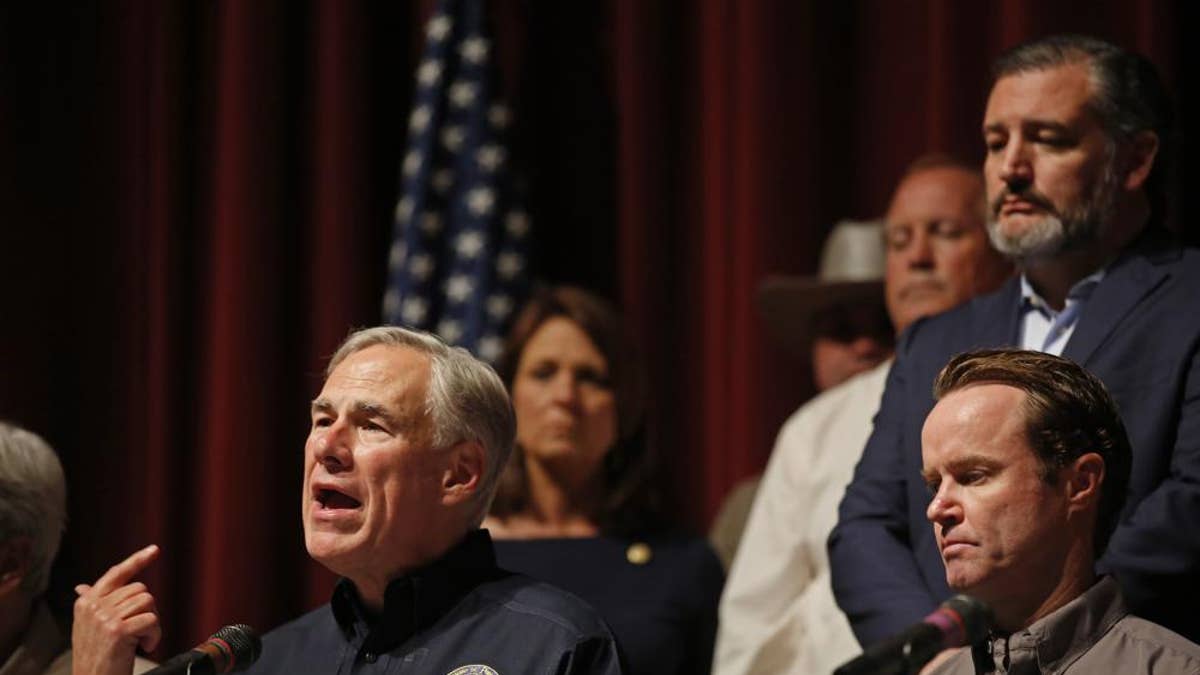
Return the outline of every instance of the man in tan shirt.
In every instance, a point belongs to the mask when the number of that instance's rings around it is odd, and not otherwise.
[[[1170,630],[1130,614],[1114,578],[1098,577],[1093,567],[1117,525],[1129,481],[1131,458],[1129,439],[1112,400],[1099,380],[1069,360],[1041,352],[1014,350],[983,350],[954,356],[933,384],[936,403],[922,429],[922,474],[932,496],[927,511],[951,589],[981,599],[993,609],[995,622],[990,638],[970,648],[944,653],[924,672],[941,674],[994,673],[1200,673],[1200,648]]]

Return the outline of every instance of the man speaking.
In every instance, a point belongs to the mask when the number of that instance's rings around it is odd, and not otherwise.
[[[301,509],[307,550],[313,558],[342,577],[330,603],[264,636],[262,659],[249,670],[254,673],[382,673],[387,672],[501,674],[528,673],[621,673],[618,653],[611,633],[590,607],[563,591],[496,568],[489,535],[479,527],[513,444],[516,423],[503,384],[487,365],[431,336],[397,327],[376,327],[353,333],[332,356],[323,389],[311,405],[311,430],[306,445]],[[132,580],[156,555],[151,547],[118,564],[93,586],[81,586],[76,608],[76,675],[127,675],[136,646],[156,643],[159,629],[151,596]]]

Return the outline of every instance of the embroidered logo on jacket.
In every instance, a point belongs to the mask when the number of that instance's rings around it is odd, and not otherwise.
[[[446,675],[500,675],[496,670],[486,665],[473,664],[459,667]]]

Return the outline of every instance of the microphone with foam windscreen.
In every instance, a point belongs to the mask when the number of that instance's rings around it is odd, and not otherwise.
[[[144,675],[212,675],[243,670],[255,662],[261,654],[261,640],[253,629],[243,623],[223,627],[213,634],[208,640],[186,652],[169,659],[156,668],[146,672]]]
[[[872,646],[861,655],[838,668],[833,675],[904,675],[918,673],[920,669],[942,650],[972,644],[986,637],[992,623],[992,612],[984,602],[966,595],[956,595],[945,602],[920,622],[894,637]]]

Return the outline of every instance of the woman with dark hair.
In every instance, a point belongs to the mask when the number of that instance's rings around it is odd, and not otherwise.
[[[617,312],[602,299],[576,288],[560,287],[539,291],[516,318],[499,370],[510,390],[517,419],[517,445],[502,477],[485,527],[493,534],[499,566],[553,583],[584,598],[600,611],[616,635],[631,673],[705,673],[709,672],[723,571],[705,540],[680,534],[663,527],[651,483],[654,458],[646,434],[646,389],[641,365],[622,332]]]

